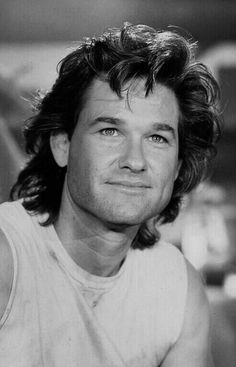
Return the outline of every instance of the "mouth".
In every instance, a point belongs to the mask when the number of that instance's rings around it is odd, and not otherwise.
[[[119,188],[120,190],[131,191],[142,191],[151,187],[151,186],[143,182],[139,181],[122,180],[118,180],[116,181],[110,181],[106,183],[110,185]]]

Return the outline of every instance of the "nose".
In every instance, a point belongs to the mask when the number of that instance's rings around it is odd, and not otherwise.
[[[143,146],[141,139],[137,139],[133,138],[132,139],[128,139],[122,155],[120,158],[119,163],[120,168],[125,168],[135,173],[143,171],[145,171],[147,167],[147,164],[144,151]]]

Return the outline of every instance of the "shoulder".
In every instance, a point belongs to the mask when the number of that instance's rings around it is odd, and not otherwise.
[[[10,246],[2,230],[0,228],[0,320],[3,315],[7,305],[11,292],[12,285],[13,279],[14,268],[13,263],[13,257]]]
[[[181,278],[181,281],[186,283],[187,287],[187,275],[185,258],[178,248],[171,244],[167,242],[163,241],[159,241],[152,248],[141,251],[140,258],[142,257],[144,262],[149,266],[150,271],[159,273],[158,274],[159,277],[160,273],[164,276],[166,280],[173,280],[173,276],[177,279]]]
[[[46,220],[46,215],[37,214],[33,212],[27,211],[24,206],[22,199],[10,202],[5,202],[0,205],[0,228],[4,229],[6,233],[10,236],[14,233],[17,235],[21,234],[25,234],[29,233],[31,226],[36,223],[39,225]]]
[[[168,242],[161,240],[159,240],[159,241],[155,243],[153,247],[142,250],[137,250],[137,254],[139,251],[140,257],[149,259],[150,262],[152,258],[154,262],[158,260],[158,259],[163,260],[164,260],[171,265],[173,260],[177,262],[184,262],[184,257],[180,250],[175,246]]]
[[[185,313],[181,332],[177,341],[168,354],[164,363],[163,362],[163,367],[181,366],[183,367],[191,365],[193,367],[208,367],[213,366],[210,351],[210,323],[209,306],[204,287],[203,282],[199,274],[186,259],[186,264],[188,279],[187,297],[186,300]]]
[[[187,259],[186,261],[186,265],[188,278],[188,303],[189,304],[185,305],[191,309],[195,309],[198,306],[203,306],[208,307],[208,302],[206,296],[206,294],[204,288],[204,281],[200,274]],[[196,304],[196,301],[198,301],[198,304]]]
[[[202,341],[205,340],[205,345],[207,345],[209,335],[210,327],[210,314],[209,303],[206,295],[204,282],[198,271],[186,260],[188,277],[188,288],[185,319],[184,330],[185,333],[191,335],[195,334],[196,338],[201,338]]]
[[[200,275],[190,263],[186,260],[188,280],[188,285],[185,316],[185,321],[183,331],[187,335],[195,334],[196,336],[201,334],[206,337],[208,336],[209,326],[209,305],[208,301],[204,287],[204,282]]]
[[[13,282],[14,274],[14,265],[13,250],[12,245],[10,242],[12,238],[19,238],[19,232],[23,230],[24,216],[24,209],[19,200],[14,202],[5,202],[0,205],[0,320],[4,314],[6,308],[11,294]]]
[[[173,343],[176,339],[181,329],[185,309],[187,293],[188,278],[185,259],[182,253],[174,246],[168,243],[159,240],[153,247],[142,250],[133,250],[134,261],[132,263],[132,269],[136,283],[143,286],[144,292],[148,293],[148,299],[150,299],[150,293],[154,298],[154,303],[157,298],[159,303],[163,304],[167,313],[171,314],[174,319],[173,324],[176,330],[173,334]]]
[[[152,278],[156,281],[158,279],[172,287],[174,281],[176,285],[180,280],[181,284],[181,288],[186,290],[187,286],[187,277],[186,264],[185,259],[182,253],[173,245],[169,243],[162,241],[158,241],[152,248],[148,248],[141,250],[136,249],[132,251],[132,256],[133,260],[132,264],[135,269],[138,269],[137,274],[141,274],[143,268],[145,275]]]
[[[2,220],[10,222],[15,220],[19,220],[24,218],[24,213],[26,213],[26,212],[22,204],[22,200],[18,200],[16,201],[0,203],[0,226]]]

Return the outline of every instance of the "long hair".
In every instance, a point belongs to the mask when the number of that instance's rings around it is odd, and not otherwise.
[[[109,29],[97,38],[86,38],[79,44],[77,48],[62,60],[59,65],[58,77],[51,90],[43,98],[38,100],[37,109],[37,114],[26,122],[24,133],[26,142],[26,151],[30,156],[29,162],[21,172],[11,192],[11,199],[23,198],[23,204],[26,210],[33,213],[48,213],[48,218],[42,225],[48,225],[54,223],[58,216],[63,186],[66,172],[66,168],[60,168],[55,162],[51,151],[49,142],[51,134],[66,132],[70,140],[80,113],[86,101],[86,92],[95,77],[102,78],[108,82],[112,91],[120,96],[125,85],[130,85],[140,78],[145,79],[146,96],[151,93],[156,83],[161,83],[171,89],[176,95],[180,109],[179,128],[179,158],[182,162],[179,174],[174,184],[172,196],[168,204],[158,218],[163,223],[174,221],[177,215],[183,195],[189,192],[202,180],[206,177],[209,165],[215,153],[215,143],[220,131],[220,117],[217,107],[219,96],[219,89],[217,83],[204,64],[195,61],[195,54],[196,44],[190,39],[170,30],[163,31],[154,29],[144,25],[136,25],[126,24],[120,29]],[[153,226],[143,222],[132,245],[135,248],[151,247],[158,239],[158,235]]]

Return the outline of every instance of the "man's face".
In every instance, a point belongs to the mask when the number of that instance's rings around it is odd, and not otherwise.
[[[140,80],[136,87],[130,90],[127,103],[127,92],[122,93],[123,98],[119,98],[110,88],[108,83],[95,79],[86,96],[86,103],[80,114],[77,125],[70,143],[67,177],[67,184],[71,198],[76,206],[88,212],[104,223],[116,225],[135,225],[140,224],[161,212],[167,204],[171,196],[174,181],[178,173],[178,128],[179,110],[177,100],[173,92],[159,83],[150,94],[145,98],[144,82]]]

